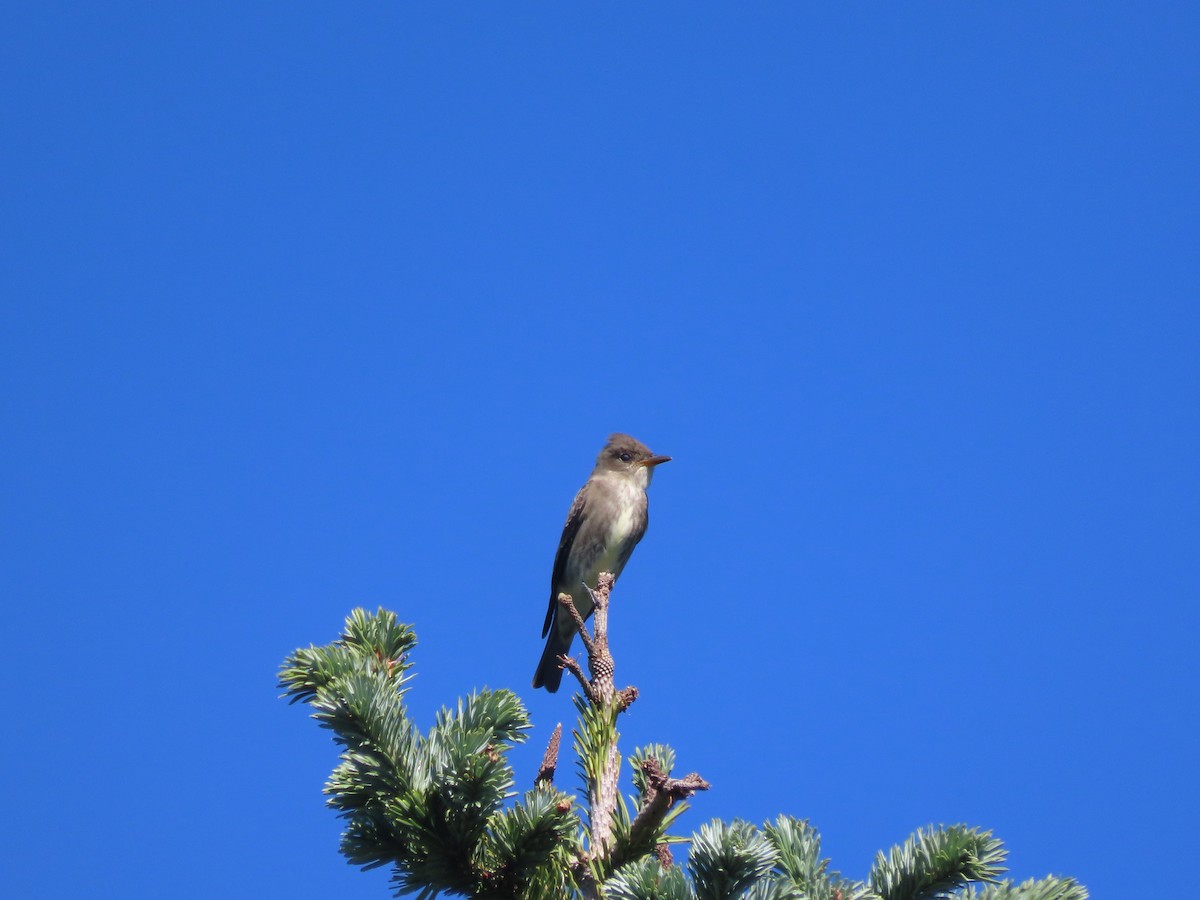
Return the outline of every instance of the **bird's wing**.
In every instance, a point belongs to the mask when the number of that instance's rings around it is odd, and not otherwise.
[[[552,573],[549,606],[542,633],[543,639],[548,634],[554,619],[557,602],[556,586],[560,584],[565,575],[565,568],[572,544],[585,518],[584,509],[589,483],[585,483],[574,499],[566,520],[556,555]]]

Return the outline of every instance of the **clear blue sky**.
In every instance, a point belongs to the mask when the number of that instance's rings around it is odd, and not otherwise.
[[[643,690],[624,726],[625,746],[663,740],[714,785],[683,822],[687,833],[711,817],[810,817],[838,869],[861,878],[875,853],[931,821],[991,827],[1010,846],[1012,875],[1074,874],[1099,898],[1136,896],[1194,854],[1200,505],[1200,7],[1186,3],[822,4],[42,3],[9,4],[3,31],[2,246],[0,575],[7,667],[0,891],[5,897],[384,897],[387,873],[358,874],[335,851],[340,826],[319,792],[336,756],[327,735],[276,697],[275,668],[294,646],[331,640],[354,605],[393,607],[420,634],[412,705],[421,723],[474,686],[513,687],[528,701],[537,728],[514,760],[526,785],[551,727],[570,718],[569,696],[530,692],[554,551],[566,509],[609,431],[626,430],[674,459],[654,480],[651,528],[613,597],[618,679]]]

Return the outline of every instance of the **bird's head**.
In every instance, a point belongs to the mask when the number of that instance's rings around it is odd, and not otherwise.
[[[632,479],[643,487],[649,484],[655,467],[672,459],[668,456],[655,455],[648,447],[629,435],[618,433],[610,436],[596,460],[596,473],[611,473]]]

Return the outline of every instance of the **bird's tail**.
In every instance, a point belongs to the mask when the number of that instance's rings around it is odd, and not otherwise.
[[[534,676],[532,685],[534,689],[543,687],[552,694],[558,691],[561,682],[563,671],[559,664],[558,657],[569,652],[574,634],[565,637],[561,636],[556,629],[552,628],[546,642],[546,645]]]

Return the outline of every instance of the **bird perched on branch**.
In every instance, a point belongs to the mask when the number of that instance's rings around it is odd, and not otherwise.
[[[619,577],[634,549],[645,533],[648,522],[648,504],[646,492],[656,466],[672,458],[655,455],[644,445],[629,435],[613,434],[598,455],[594,470],[576,496],[567,517],[553,567],[549,606],[542,634],[547,642],[533,679],[533,688],[544,687],[552,693],[558,690],[563,675],[558,656],[568,653],[576,631],[575,623],[559,606],[557,598],[560,593],[570,594],[584,620],[592,614],[593,604],[585,585],[594,588],[599,573],[607,571]]]

